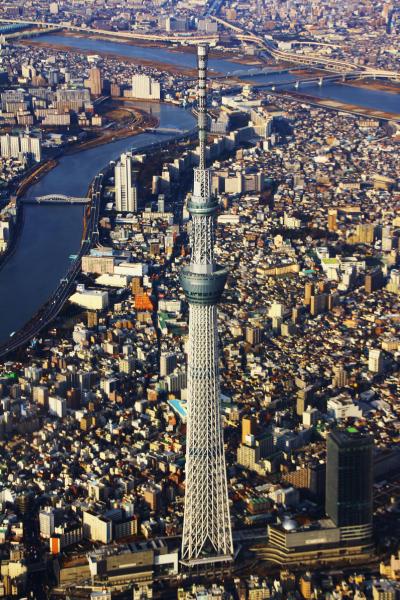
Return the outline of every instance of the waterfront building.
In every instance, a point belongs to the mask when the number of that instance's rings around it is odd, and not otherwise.
[[[143,99],[160,100],[161,94],[161,90],[160,83],[151,77],[144,74],[137,74],[132,77],[132,96],[136,98]]]
[[[182,540],[182,562],[188,567],[232,560],[233,551],[220,404],[218,335],[217,320],[217,304],[222,294],[228,271],[216,263],[214,256],[215,216],[218,205],[217,199],[211,193],[211,170],[206,167],[206,126],[207,122],[206,87],[208,48],[206,45],[198,45],[199,84],[198,92],[199,166],[194,171],[194,189],[188,208],[192,218],[191,224],[192,246],[190,265],[181,271],[181,283],[189,305],[188,399],[187,412],[186,486],[183,535]]]
[[[132,153],[123,153],[115,167],[115,200],[116,210],[119,212],[137,212],[137,185],[133,182],[132,165]]]
[[[21,154],[23,155],[32,157],[36,162],[40,162],[41,158],[41,142],[39,138],[33,136],[25,135],[22,136],[5,134],[0,136],[0,142],[1,158],[19,158]]]

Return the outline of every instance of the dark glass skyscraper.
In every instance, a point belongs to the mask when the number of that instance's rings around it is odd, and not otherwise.
[[[337,429],[330,433],[327,442],[326,502],[326,513],[338,527],[343,527],[359,525],[366,525],[372,523],[372,504],[373,464],[372,460],[373,440],[371,436],[361,434],[355,429],[350,428],[346,429]]]

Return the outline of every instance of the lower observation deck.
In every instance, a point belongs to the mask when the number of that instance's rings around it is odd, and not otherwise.
[[[198,273],[192,270],[190,266],[182,269],[180,277],[181,284],[189,304],[206,305],[216,305],[221,298],[228,274],[228,270],[216,264],[212,273]]]
[[[204,216],[213,215],[217,211],[218,207],[218,202],[216,198],[212,197],[203,202],[200,197],[200,200],[195,197],[188,201],[188,210],[192,216]]]

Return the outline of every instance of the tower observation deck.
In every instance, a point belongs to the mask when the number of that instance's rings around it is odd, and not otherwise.
[[[215,226],[215,215],[218,205],[217,199],[211,192],[211,169],[206,167],[207,111],[206,106],[208,45],[198,45],[198,110],[199,166],[194,169],[194,181],[193,194],[188,206],[191,217],[191,258],[189,266],[182,268],[180,279],[189,307],[188,397],[187,422],[185,503],[182,545],[182,563],[189,567],[232,561],[233,550],[220,405],[219,366],[217,315],[217,305],[223,292],[227,276],[227,270],[216,263],[214,256]]]

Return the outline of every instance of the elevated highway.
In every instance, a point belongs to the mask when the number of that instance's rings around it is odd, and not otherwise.
[[[171,33],[167,35],[161,34],[149,34],[132,31],[112,31],[101,29],[87,29],[77,26],[66,24],[61,27],[67,31],[78,33],[105,36],[114,38],[129,39],[135,39],[147,41],[158,41],[170,44],[172,42],[185,44],[209,43],[214,44],[220,40],[218,34],[205,34],[193,36],[191,34],[177,33]],[[56,29],[60,29],[60,24],[57,27],[44,21],[33,21],[21,19],[11,19],[1,18],[0,23],[17,23],[42,27],[50,31]]]
[[[355,64],[347,60],[335,59],[331,57],[322,55],[317,52],[303,53],[298,53],[279,50],[272,40],[267,40],[234,24],[217,16],[211,15],[214,20],[226,28],[234,32],[237,38],[243,41],[251,42],[261,48],[264,52],[277,60],[300,66],[305,66],[315,68],[337,74],[350,75],[357,73],[360,78],[378,78],[389,79],[393,81],[400,82],[400,72],[379,69]],[[310,46],[310,41],[306,43]],[[316,42],[316,46],[321,45]]]

